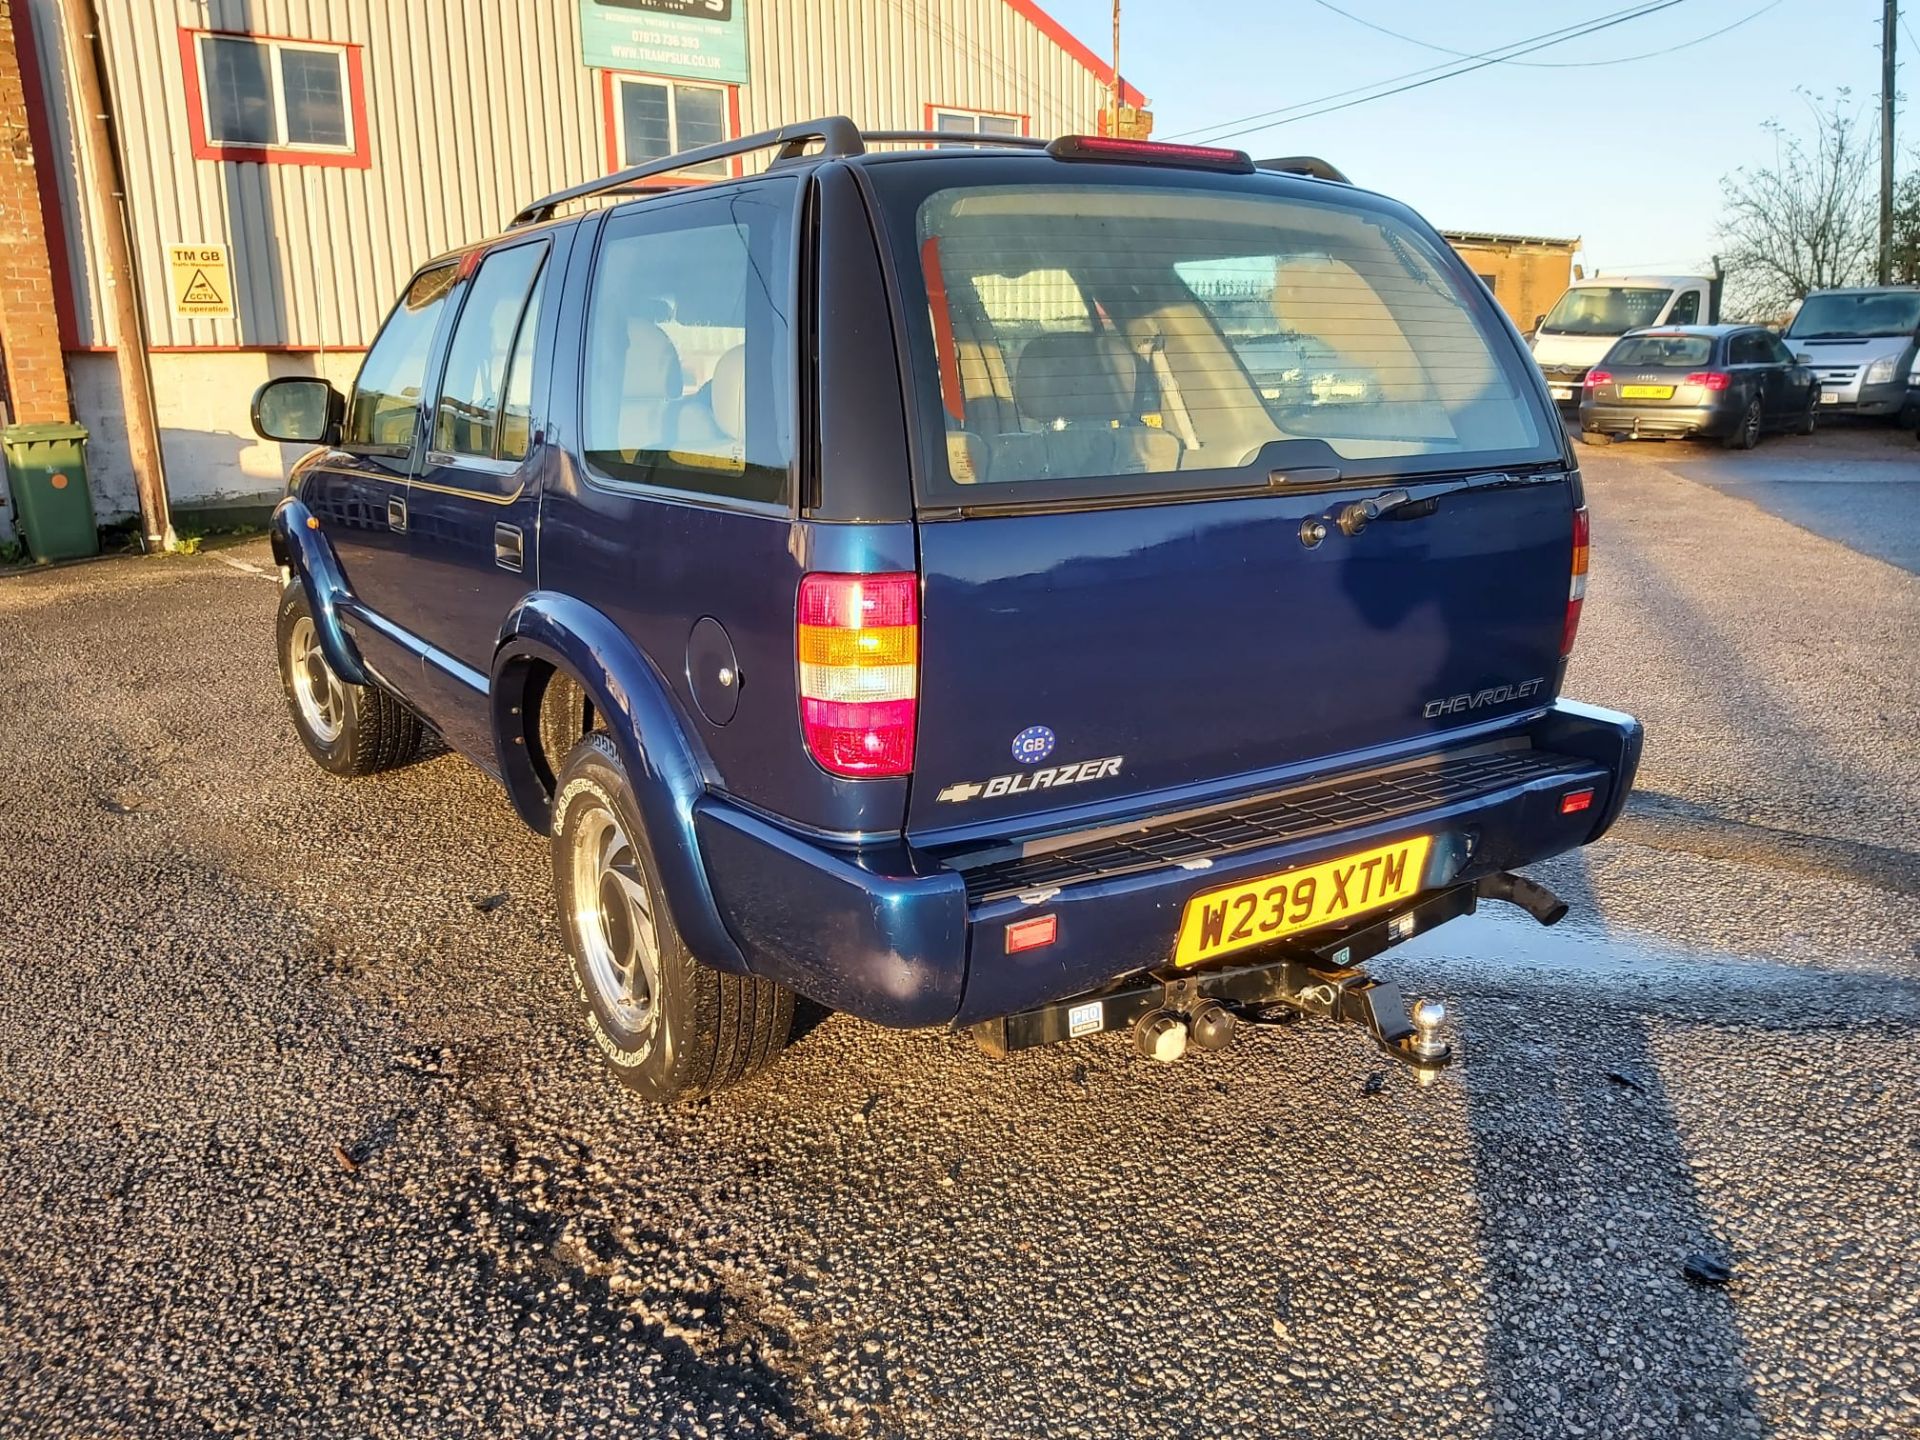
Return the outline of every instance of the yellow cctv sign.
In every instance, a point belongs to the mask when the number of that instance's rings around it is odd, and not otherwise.
[[[177,245],[169,247],[170,289],[173,312],[176,316],[194,318],[232,318],[234,314],[231,276],[227,247],[218,245]]]

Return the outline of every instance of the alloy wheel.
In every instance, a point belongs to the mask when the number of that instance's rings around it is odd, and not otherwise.
[[[603,1006],[620,1028],[632,1034],[645,1030],[655,1016],[660,970],[660,947],[652,894],[636,850],[613,812],[597,803],[583,817],[572,846],[572,919],[587,976]]]
[[[318,642],[317,633],[311,618],[303,615],[295,622],[289,640],[289,663],[295,699],[303,721],[311,733],[323,744],[332,744],[342,734],[346,716],[346,696],[343,686],[328,664]]]

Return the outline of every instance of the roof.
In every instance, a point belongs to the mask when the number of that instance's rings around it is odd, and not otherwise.
[[[1573,249],[1579,248],[1583,241],[1578,237],[1565,238],[1482,231],[1443,229],[1439,233],[1452,244],[1502,244]]]
[[[1808,299],[1825,295],[1864,295],[1889,292],[1908,293],[1920,290],[1920,286],[1909,284],[1891,284],[1882,286],[1836,287],[1812,291],[1804,298]]]
[[[1616,275],[1590,275],[1570,283],[1573,288],[1587,287],[1662,286],[1672,288],[1713,279],[1707,274],[1620,274]]]
[[[1009,6],[1035,26],[1079,64],[1103,83],[1110,85],[1114,77],[1113,65],[1099,57],[1064,26],[1033,0],[1005,0]],[[1120,80],[1121,104],[1145,108],[1148,98],[1122,76]]]
[[[1715,338],[1741,331],[1768,329],[1766,325],[1750,322],[1729,322],[1713,324],[1667,324],[1642,327],[1625,333],[1632,336],[1659,335],[1686,335]]]

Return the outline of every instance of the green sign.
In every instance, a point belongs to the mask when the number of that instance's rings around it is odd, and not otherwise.
[[[743,84],[749,78],[744,14],[747,0],[580,0],[583,58],[586,66]]]

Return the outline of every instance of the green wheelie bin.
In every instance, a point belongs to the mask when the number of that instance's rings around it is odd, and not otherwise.
[[[86,557],[99,554],[99,539],[87,481],[85,458],[86,428],[75,423],[12,424],[0,432],[12,498],[22,536],[34,559],[46,561]]]

